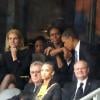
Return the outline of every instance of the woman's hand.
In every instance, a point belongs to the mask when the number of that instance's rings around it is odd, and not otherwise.
[[[44,51],[44,52],[47,56],[50,55],[50,51],[54,48],[50,47],[47,47]]]
[[[17,60],[17,48],[13,47],[11,48],[10,48],[13,61]]]

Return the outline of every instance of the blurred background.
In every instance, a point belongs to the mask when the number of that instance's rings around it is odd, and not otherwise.
[[[58,25],[59,26],[63,28],[61,29],[64,29],[68,27],[74,27],[79,35],[81,39],[92,44],[100,44],[100,4],[100,0],[0,0],[0,51],[2,52],[4,46],[5,36],[9,28],[14,27],[20,28],[22,32],[26,42],[29,41],[30,41],[35,38],[39,34],[47,36],[48,33],[47,32],[48,27],[52,24]]]

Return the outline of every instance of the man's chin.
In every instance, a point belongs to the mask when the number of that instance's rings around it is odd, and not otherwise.
[[[81,76],[77,78],[80,80],[84,80],[86,78],[82,76]]]

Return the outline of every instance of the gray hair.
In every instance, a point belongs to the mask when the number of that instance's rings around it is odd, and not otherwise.
[[[35,61],[31,63],[30,68],[34,66],[41,66],[42,68],[43,62],[39,61]]]
[[[81,62],[85,67],[89,68],[89,67],[88,63],[84,60],[81,60],[77,61],[74,65],[75,67],[77,63]]]

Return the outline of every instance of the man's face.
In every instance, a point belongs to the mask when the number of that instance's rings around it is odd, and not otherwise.
[[[77,79],[83,80],[88,77],[89,69],[84,63],[85,62],[79,61],[74,65],[74,72]]]
[[[74,45],[73,40],[71,37],[65,37],[61,36],[63,37],[61,38],[65,48],[70,51],[73,49],[74,49],[73,43]]]
[[[61,36],[58,29],[54,28],[50,30],[50,39],[53,44],[59,44],[57,43],[61,42]]]
[[[36,65],[32,67],[30,67],[30,75],[33,83],[40,83],[42,79],[41,78],[41,66],[37,65]]]

